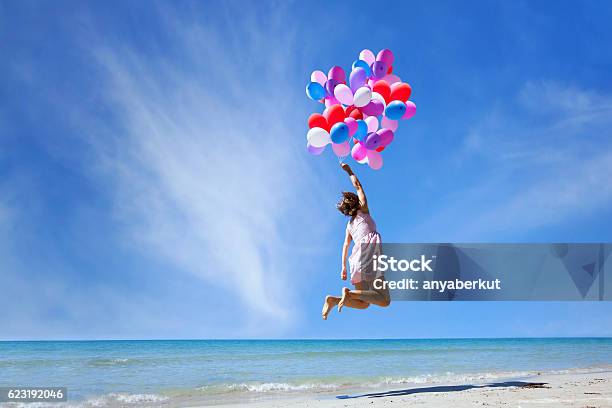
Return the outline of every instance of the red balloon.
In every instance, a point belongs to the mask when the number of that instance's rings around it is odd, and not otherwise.
[[[391,85],[390,100],[399,100],[403,102],[407,102],[411,94],[411,86],[406,83],[398,82]]]
[[[327,121],[330,128],[335,124],[339,122],[343,122],[346,116],[345,112],[340,104],[336,104],[331,106],[324,111],[323,115]]]
[[[330,128],[328,124],[327,119],[322,115],[318,113],[314,113],[309,117],[308,122],[309,129],[310,128],[318,127],[326,130],[329,132]]]
[[[394,67],[390,66],[387,71],[387,75],[391,74],[393,72],[393,68]]]
[[[372,89],[373,91],[378,93],[383,96],[384,100],[388,103],[392,100],[390,100],[391,89],[388,83],[384,80],[380,80],[375,83],[374,84]]]
[[[363,115],[361,111],[357,108],[351,111],[349,116],[355,119],[355,120],[359,120],[363,119]]]
[[[385,148],[385,146],[381,146],[375,149],[377,152],[382,152]]]

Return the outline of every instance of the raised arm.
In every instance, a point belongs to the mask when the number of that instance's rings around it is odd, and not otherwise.
[[[361,211],[365,212],[369,212],[366,195],[360,182],[348,164],[342,162],[341,166],[343,170],[347,172],[354,187],[355,188],[360,201]]]

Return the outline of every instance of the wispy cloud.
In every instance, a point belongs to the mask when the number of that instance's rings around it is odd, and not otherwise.
[[[463,147],[456,156],[459,163],[476,163],[480,170],[473,186],[462,191],[460,196],[450,197],[446,209],[419,227],[420,231],[445,229],[446,239],[476,240],[489,239],[502,235],[507,237],[520,231],[524,233],[541,226],[562,222],[575,215],[585,215],[612,202],[612,187],[608,181],[612,172],[612,140],[610,133],[612,122],[612,96],[551,81],[525,83],[514,99],[497,103],[481,122],[474,125],[466,135]]]
[[[153,51],[145,52],[117,44],[95,49],[96,59],[103,70],[104,96],[116,127],[94,121],[92,129],[106,128],[105,136],[94,130],[100,138],[97,147],[105,169],[105,176],[115,192],[117,215],[136,248],[163,258],[176,267],[171,273],[190,272],[201,279],[204,291],[226,291],[251,317],[252,329],[260,328],[263,321],[273,319],[273,325],[280,328],[287,324],[295,303],[291,301],[296,285],[291,281],[293,273],[301,267],[294,262],[308,246],[317,239],[317,229],[311,228],[311,221],[319,217],[315,205],[318,186],[315,176],[304,177],[311,172],[303,154],[301,127],[295,125],[299,112],[292,112],[288,102],[296,91],[290,82],[291,56],[296,48],[291,29],[283,25],[280,12],[269,14],[265,25],[258,21],[255,14],[235,9],[227,12],[241,25],[227,23],[228,32],[222,33],[192,19],[175,16],[166,9],[163,29],[171,54]]]

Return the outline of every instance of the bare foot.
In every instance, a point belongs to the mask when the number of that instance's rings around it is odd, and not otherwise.
[[[328,295],[329,296],[326,296],[322,311],[322,316],[323,320],[327,320],[328,315],[330,312],[333,306],[335,305],[334,298]]]
[[[345,286],[342,290],[342,296],[338,304],[338,312],[341,312],[342,308],[343,307],[345,302],[349,295],[349,291],[351,291],[346,287]]]

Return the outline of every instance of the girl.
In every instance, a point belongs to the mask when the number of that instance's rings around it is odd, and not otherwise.
[[[341,297],[327,296],[323,305],[322,316],[325,321],[332,307],[337,305],[339,313],[343,306],[359,309],[367,309],[371,303],[386,308],[390,303],[390,299],[388,289],[375,289],[372,282],[376,279],[385,279],[382,275],[373,270],[372,263],[374,255],[379,255],[381,250],[381,236],[376,230],[376,225],[370,215],[366,197],[362,187],[359,181],[348,164],[342,162],[341,167],[348,174],[357,194],[350,192],[342,192],[342,199],[338,202],[337,207],[342,214],[351,217],[347,224],[344,243],[342,251],[342,263],[341,280],[347,280],[346,264],[348,251],[351,241],[355,241],[349,261],[351,281],[356,290],[350,290],[346,287],[343,288]]]

